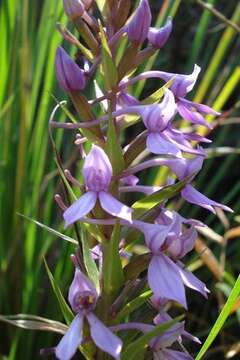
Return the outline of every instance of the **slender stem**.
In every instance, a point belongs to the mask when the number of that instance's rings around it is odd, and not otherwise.
[[[165,73],[161,71],[146,71],[126,81],[120,83],[119,87],[118,88],[119,90],[123,90],[127,87],[134,84],[139,81],[154,78],[159,78],[163,80],[166,80],[166,73]],[[168,74],[174,76],[174,74],[170,74],[170,73]]]
[[[228,26],[232,27],[236,32],[240,33],[240,27],[234,22],[230,20],[226,17],[220,12],[211,4],[208,4],[201,0],[195,0],[199,5],[210,12],[216,17],[223,22]]]

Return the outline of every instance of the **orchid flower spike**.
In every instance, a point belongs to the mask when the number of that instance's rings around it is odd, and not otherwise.
[[[74,278],[69,289],[68,299],[71,306],[76,315],[69,328],[55,349],[55,353],[58,360],[70,360],[72,358],[83,341],[83,336],[84,318],[88,321],[90,329],[90,334],[92,339],[99,348],[112,356],[116,359],[120,359],[120,354],[122,347],[122,341],[110,330],[93,314],[98,298],[96,290],[90,280],[76,267]]]
[[[83,175],[85,182],[87,192],[83,195],[66,210],[63,215],[66,226],[68,226],[89,213],[94,207],[98,198],[103,209],[108,213],[116,217],[124,219],[130,222],[132,221],[132,209],[123,204],[111,195],[108,191],[112,176],[112,166],[105,152],[99,147],[93,144],[91,151],[87,156],[83,168]]]
[[[76,91],[83,90],[86,84],[86,80],[84,72],[71,58],[62,47],[58,47],[56,53],[55,63],[56,73],[59,84],[64,91],[68,92],[72,92]]]
[[[148,39],[149,41],[154,47],[159,49],[163,47],[167,41],[171,33],[172,29],[172,21],[170,16],[167,20],[167,21],[166,25],[160,28],[150,28],[148,34]]]
[[[147,38],[152,19],[150,7],[148,1],[149,0],[140,0],[140,2],[138,8],[137,8],[135,13],[128,24],[127,23],[126,31],[130,40],[135,43],[140,44]]]

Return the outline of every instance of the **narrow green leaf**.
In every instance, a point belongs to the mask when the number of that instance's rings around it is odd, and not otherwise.
[[[100,288],[99,279],[99,272],[95,262],[92,257],[88,242],[86,231],[82,228],[81,234],[81,238],[82,244],[83,254],[84,264],[87,271],[89,277],[92,281],[98,293],[99,293]]]
[[[117,69],[114,62],[110,48],[109,48],[105,33],[103,28],[101,24],[99,24],[100,28],[100,34],[102,46],[102,62],[104,77],[106,90],[110,90],[114,88],[118,81],[118,74]]]
[[[55,294],[57,299],[63,316],[68,325],[71,323],[74,317],[74,316],[70,308],[66,302],[63,295],[52,274],[49,268],[45,259],[44,257],[43,259],[44,263],[52,288]]]
[[[45,225],[40,222],[33,219],[25,215],[21,214],[18,213],[18,215],[40,227],[43,229],[56,236],[75,245],[78,245],[78,242],[72,238],[59,232],[52,228]]]
[[[141,216],[148,211],[149,211],[162,202],[175,196],[183,189],[186,184],[188,180],[188,178],[181,181],[180,181],[173,185],[167,186],[160,190],[150,195],[144,197],[138,201],[133,204],[132,207],[134,210],[134,214],[135,218],[137,218]]]
[[[66,325],[59,322],[48,319],[45,318],[32,315],[22,314],[19,314],[15,315],[10,315],[4,316],[0,315],[0,321],[2,321],[20,328],[28,330],[32,330],[49,331],[61,334],[65,334],[65,333],[68,328]]]
[[[116,322],[118,322],[120,321],[130,314],[144,304],[152,295],[152,291],[151,290],[147,290],[149,291],[146,291],[133,300],[126,304],[122,310],[118,313],[116,320]]]
[[[209,348],[217,336],[220,331],[223,327],[225,322],[229,316],[233,306],[240,294],[240,276],[239,276],[229,296],[227,301],[224,306],[220,314],[210,332],[207,338],[199,352],[196,358],[196,360],[198,360],[202,359],[206,352]]]
[[[121,287],[124,281],[124,277],[123,272],[121,261],[119,253],[120,231],[120,225],[118,221],[114,228],[110,241],[106,242],[102,244],[103,248],[103,259],[104,259],[103,263],[104,285],[104,290],[106,294],[114,295]]]
[[[124,352],[123,351],[122,358],[124,360],[136,360],[139,352],[140,354],[143,350],[155,336],[157,336],[165,332],[178,322],[180,322],[184,317],[185,316],[180,316],[168,322],[155,327],[154,330],[151,331],[143,335],[137,340],[130,344]]]

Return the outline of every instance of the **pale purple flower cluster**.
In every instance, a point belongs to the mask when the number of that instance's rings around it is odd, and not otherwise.
[[[89,279],[76,266],[74,278],[69,290],[69,302],[76,315],[69,329],[56,348],[56,357],[61,360],[71,359],[84,339],[84,322],[88,322],[91,340],[102,350],[119,359],[122,347],[122,340],[111,331],[138,329],[144,333],[153,330],[155,325],[170,321],[171,317],[165,311],[166,304],[177,303],[187,310],[185,286],[199,292],[206,298],[209,291],[203,283],[184,267],[183,259],[194,247],[197,236],[197,227],[204,225],[196,220],[186,219],[173,210],[168,210],[166,202],[159,204],[159,214],[153,221],[143,221],[135,217],[132,207],[122,202],[121,194],[129,191],[151,194],[161,191],[164,186],[151,187],[139,185],[136,173],[155,166],[167,166],[174,177],[183,182],[183,187],[180,193],[184,200],[215,212],[216,207],[230,212],[231,209],[208,198],[193,187],[192,181],[201,168],[206,155],[199,143],[210,143],[208,139],[193,132],[185,132],[175,127],[174,118],[178,114],[193,126],[200,125],[211,128],[204,118],[205,114],[219,115],[216,111],[205,105],[195,103],[185,98],[193,88],[201,68],[196,64],[191,75],[176,74],[159,71],[149,71],[132,77],[126,76],[120,79],[114,90],[116,102],[112,112],[116,127],[120,132],[122,119],[130,114],[134,114],[141,119],[146,129],[141,135],[145,142],[144,148],[136,152],[135,160],[143,150],[147,150],[148,154],[156,154],[160,156],[132,165],[132,161],[125,169],[113,176],[113,169],[106,145],[107,113],[98,119],[94,119],[87,124],[86,118],[79,126],[90,130],[92,126],[98,125],[102,135],[101,142],[94,142],[85,158],[82,173],[84,181],[83,192],[79,199],[66,209],[63,214],[66,227],[78,221],[111,226],[118,221],[123,229],[131,228],[144,235],[146,247],[150,255],[147,273],[148,285],[152,292],[152,302],[160,314],[154,319],[154,326],[141,323],[129,323],[117,325],[110,330],[94,314],[100,295],[96,291]],[[149,50],[158,49],[165,45],[172,30],[172,22],[170,17],[161,29],[151,28],[151,11],[147,0],[140,0],[139,6],[123,27],[114,34],[113,29],[106,29],[109,44],[114,46],[123,33],[127,34],[130,45],[139,50],[146,41]],[[162,335],[152,339],[149,345],[155,359],[173,360],[192,359],[188,353],[169,348],[175,343],[181,343],[183,337],[196,341],[198,340],[184,330],[184,323],[177,323]],[[59,84],[66,92],[75,94],[84,89],[90,74],[80,68],[66,53],[63,49],[59,48],[56,54],[56,70]],[[128,92],[128,87],[138,81],[155,78],[171,83],[165,86],[163,97],[159,103],[143,104]],[[64,0],[66,14],[72,19],[86,15],[92,1]],[[129,152],[130,144],[122,150],[123,158]],[[98,259],[104,256],[98,246],[98,255],[93,259]],[[106,100],[107,96],[103,97],[100,101]],[[87,106],[92,106],[90,100]],[[199,144],[194,147],[193,142]],[[114,193],[111,189],[114,184]]]

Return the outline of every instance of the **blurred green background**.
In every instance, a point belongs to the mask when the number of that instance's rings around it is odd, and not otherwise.
[[[42,258],[45,255],[57,281],[65,294],[73,271],[68,256],[74,248],[16,214],[24,214],[58,230],[63,231],[62,219],[53,199],[54,194],[62,191],[48,135],[48,123],[51,112],[56,104],[52,94],[59,100],[67,98],[59,89],[55,80],[54,63],[55,49],[63,41],[55,28],[56,22],[67,24],[61,0],[42,1],[34,0],[1,0],[0,5],[0,216],[0,314],[30,313],[61,321],[62,317],[48,281]],[[197,253],[188,259],[191,266],[212,291],[208,302],[191,293],[189,297],[189,329],[202,339],[207,335],[232,288],[240,269],[240,246],[238,240],[240,233],[240,184],[239,180],[240,124],[240,6],[239,0],[204,0],[216,8],[221,14],[204,9],[200,1],[190,0],[150,1],[154,15],[154,20],[158,25],[163,24],[169,14],[174,18],[174,30],[167,44],[157,57],[151,59],[145,66],[178,73],[190,73],[195,62],[203,68],[192,96],[195,100],[209,104],[224,114],[210,135],[213,143],[203,170],[196,180],[197,187],[208,196],[233,208],[235,213],[226,217],[220,212],[217,218],[197,207],[177,203],[178,208],[182,207],[182,214],[206,221],[210,228],[205,234],[201,234],[197,246]],[[28,332],[0,322],[0,359],[37,359],[41,347],[53,346],[57,340],[52,334]],[[206,359],[240,358],[239,326],[240,314],[237,302],[223,331],[207,355]],[[59,129],[54,135],[59,152],[63,155],[63,164],[70,168],[79,155],[71,144],[73,137]],[[166,171],[153,170],[144,177],[145,183],[163,183],[167,175]],[[135,95],[139,95],[143,92],[143,83],[133,89]],[[146,92],[157,88],[159,84],[153,82],[145,88]],[[65,116],[59,112],[59,120]],[[88,96],[93,97],[91,88]],[[234,23],[226,22],[225,17]],[[70,49],[65,42],[64,48]]]

